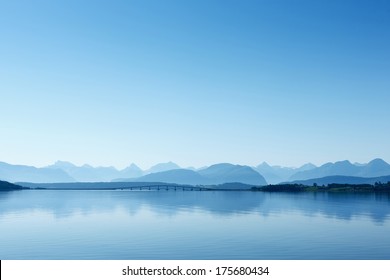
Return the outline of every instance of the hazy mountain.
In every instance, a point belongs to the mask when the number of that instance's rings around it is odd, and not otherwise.
[[[103,179],[104,175],[102,174],[104,170],[100,170],[101,174],[93,167],[89,165],[77,166],[69,162],[61,161],[57,161],[56,163],[47,167],[48,168],[55,170],[62,170],[64,171],[74,178],[76,181],[81,182],[95,182],[106,181]]]
[[[264,178],[257,172],[248,166],[244,166],[228,164],[217,164],[201,170],[196,171],[185,169],[177,169],[154,173],[149,174],[135,179],[119,179],[114,181],[127,181],[150,182],[158,182],[182,184],[187,184],[196,185],[200,184],[205,185],[215,185],[227,183],[240,183],[254,185],[265,185],[267,184]]]
[[[110,181],[114,178],[117,178],[118,176],[118,172],[120,175],[120,171],[119,171],[115,168],[111,166],[109,167],[96,167],[94,168],[90,166],[88,167],[93,169],[91,170],[94,170],[95,174],[100,175],[98,176],[103,179],[100,181]]]
[[[311,163],[307,163],[305,164],[300,167],[294,170],[298,171],[296,172],[311,170],[317,167],[317,166]]]
[[[197,170],[195,167],[191,166],[188,167],[184,169],[195,171]]]
[[[334,183],[341,184],[374,184],[377,182],[386,183],[390,181],[390,175],[388,176],[374,177],[366,178],[362,177],[346,176],[329,176],[321,178],[318,178],[306,180],[300,180],[289,182],[292,183],[301,184],[310,186],[314,184],[316,184],[320,186]]]
[[[144,173],[145,172],[138,167],[138,166],[133,163],[131,165],[120,171],[120,176],[115,177],[117,178],[119,177],[126,178],[134,178],[142,176]]]
[[[64,171],[59,169],[43,168],[38,168],[30,166],[20,165],[13,165],[2,162],[0,162],[0,178],[7,181],[12,182],[33,182],[37,183],[56,182],[74,182],[75,180]]]
[[[129,178],[133,178],[138,177],[143,175],[143,171],[139,167],[134,164],[132,164],[128,167],[120,171],[113,167],[93,167],[86,164],[82,166],[77,166],[69,162],[62,161],[58,161],[53,165],[46,167],[52,169],[59,169],[64,171],[67,173],[77,181],[80,182],[106,182],[111,181],[114,179],[124,177]]]
[[[266,185],[267,183],[263,176],[250,167],[247,166],[235,165],[227,163],[223,163],[219,164],[215,164],[205,169],[199,170],[198,173],[209,180],[213,184],[220,184],[234,182],[255,185]]]
[[[271,166],[269,165],[265,162],[264,162],[253,169],[257,171],[265,178],[268,183],[272,184],[276,184],[281,182],[286,181],[294,174],[301,171],[305,171],[310,170],[316,168],[316,166],[310,163],[304,165],[298,168],[287,167],[275,166]]]
[[[147,174],[160,172],[169,171],[167,170],[181,169],[181,167],[176,164],[172,162],[168,162],[166,163],[160,163],[153,166],[149,169],[144,172]]]
[[[381,159],[374,159],[365,165],[361,166],[361,170],[359,171],[358,175],[362,177],[376,177],[381,176],[390,175],[390,165],[383,160]]]
[[[160,172],[152,173],[133,180],[135,181],[144,182],[162,182],[166,183],[185,184],[197,185],[206,183],[204,178],[201,175],[194,171],[186,169],[176,169]]]
[[[319,167],[312,169],[298,172],[292,175],[289,179],[289,181],[302,180],[306,180],[316,178],[320,178],[330,176],[344,176],[367,177],[374,177],[390,175],[390,165],[381,159],[375,159],[364,165],[357,165],[353,164],[346,160],[333,163],[327,163]]]
[[[93,167],[89,165],[77,166],[69,162],[62,161],[58,161],[53,165],[46,167],[52,170],[56,169],[63,170],[77,181],[80,182],[109,182],[115,180],[119,178],[137,178],[142,176],[148,174],[171,170],[176,169],[181,169],[178,165],[172,162],[162,163],[157,164],[152,167],[146,171],[141,170],[138,166],[133,163],[127,167],[122,170],[118,170],[113,167]]]

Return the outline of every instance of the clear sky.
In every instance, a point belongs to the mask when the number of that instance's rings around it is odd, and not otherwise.
[[[59,160],[122,168],[134,162],[144,169],[158,162],[174,161],[183,167],[192,166],[198,167],[220,162],[253,165],[266,161],[273,165],[296,166],[309,162],[317,164],[346,159],[363,163],[379,156],[390,163],[390,1],[330,0],[258,0],[254,1],[224,0],[154,0],[121,0],[13,1],[0,0],[0,162],[44,166]]]

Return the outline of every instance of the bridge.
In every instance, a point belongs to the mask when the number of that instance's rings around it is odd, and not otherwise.
[[[159,185],[155,185],[135,186],[128,186],[117,189],[124,190],[142,190],[167,191],[205,191],[212,190],[214,189],[203,186],[182,185],[178,185],[163,184]]]

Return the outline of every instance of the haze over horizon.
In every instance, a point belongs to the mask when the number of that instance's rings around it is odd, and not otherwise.
[[[308,165],[312,165],[318,167],[322,166],[329,163],[333,164],[347,161],[353,165],[362,166],[374,161],[378,160],[388,162],[381,158],[376,158],[370,160],[366,162],[353,162],[347,159],[342,160],[338,161],[334,161],[324,162],[320,164],[315,164],[311,162],[306,162],[301,165],[297,166],[291,166],[280,164],[274,164],[264,161],[260,161],[255,164],[243,164],[228,162],[215,162],[208,165],[197,166],[191,165],[184,166],[172,161],[161,162],[157,162],[149,166],[144,167],[140,165],[135,162],[131,162],[124,166],[118,167],[110,164],[104,165],[94,165],[87,162],[80,164],[75,163],[70,161],[59,160],[50,163],[46,165],[41,166],[18,163],[7,162],[0,160],[0,163],[3,163],[12,165],[29,166],[37,168],[41,168],[52,167],[58,164],[61,165],[66,164],[64,165],[70,164],[76,167],[83,167],[88,166],[94,168],[114,168],[117,170],[121,170],[125,169],[134,165],[144,171],[147,171],[156,167],[160,165],[171,165],[176,166],[181,169],[200,169],[214,165],[227,163],[228,164],[245,166],[254,167],[265,164],[271,167],[276,167],[293,169],[297,169],[304,166]]]
[[[254,166],[264,161],[272,165],[298,167],[309,162],[317,165],[344,160],[366,163],[378,157],[390,163],[390,109],[390,3],[386,1],[251,1],[181,1],[177,0],[161,1],[36,1],[16,0],[0,2],[0,33],[3,39],[0,45],[1,77],[0,89],[2,118],[0,125],[0,161],[40,167],[49,165],[60,159],[79,165],[126,167],[133,161],[144,170],[157,163],[172,161],[183,167],[200,167],[221,162]]]

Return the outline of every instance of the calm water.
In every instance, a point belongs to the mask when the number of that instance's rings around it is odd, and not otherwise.
[[[348,194],[306,193],[302,194],[235,192],[161,191],[86,191],[32,190],[34,191],[0,192],[0,259],[390,259],[390,196],[386,194]]]

